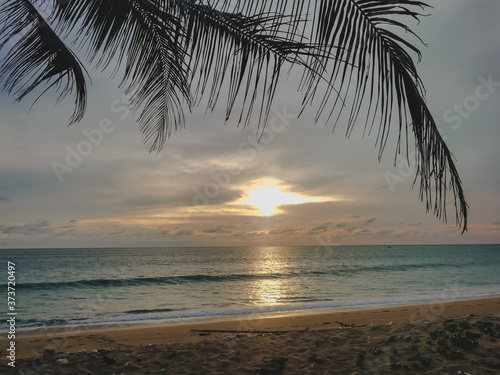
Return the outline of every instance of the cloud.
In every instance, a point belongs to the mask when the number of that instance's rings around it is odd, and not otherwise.
[[[224,234],[231,233],[231,232],[226,230],[226,228],[229,226],[222,226],[222,225],[216,228],[209,228],[201,230],[201,233],[208,234]]]
[[[370,233],[370,230],[369,230],[365,228],[366,229],[362,229],[353,233],[354,236],[358,236],[367,235],[365,234]]]
[[[159,236],[165,237],[169,235],[170,233],[170,231],[168,230],[163,230],[157,233],[158,237]]]
[[[193,234],[194,232],[191,230],[180,230],[174,234],[176,235],[174,236],[189,236]]]
[[[368,225],[375,221],[377,219],[375,218],[371,218],[369,219],[364,221],[363,223],[364,225]]]
[[[64,183],[60,184],[51,166],[52,161],[64,162],[67,155],[66,145],[75,148],[85,138],[82,129],[92,130],[105,115],[118,125],[118,115],[110,110],[110,103],[122,93],[104,77],[97,75],[87,115],[78,128],[63,126],[61,112],[72,109],[63,104],[55,111],[41,100],[28,117],[30,102],[11,106],[11,98],[0,92],[1,120],[2,124],[0,174],[0,228],[3,247],[108,246],[153,246],[202,245],[210,240],[224,245],[273,243],[317,245],[317,237],[344,244],[377,242],[388,243],[401,238],[403,243],[483,241],[476,232],[467,239],[455,234],[452,223],[446,227],[439,225],[432,215],[424,213],[415,191],[411,189],[412,176],[390,190],[384,174],[388,171],[398,174],[398,166],[394,167],[393,148],[397,139],[397,126],[388,141],[388,148],[381,162],[377,163],[376,134],[363,138],[363,126],[355,127],[351,140],[344,137],[341,123],[332,135],[333,121],[327,127],[312,124],[316,110],[307,108],[301,118],[290,119],[290,123],[270,141],[250,147],[249,139],[257,133],[256,127],[238,128],[236,115],[225,126],[223,106],[217,106],[215,112],[206,114],[203,107],[186,114],[186,129],[172,137],[159,155],[151,155],[142,143],[133,116],[125,120],[70,173],[64,175]],[[456,103],[462,104],[469,95],[474,96],[479,76],[500,81],[500,74],[496,66],[500,56],[500,49],[495,42],[500,35],[500,26],[495,20],[498,3],[490,1],[445,0],[435,4],[431,17],[425,17],[417,31],[429,43],[420,72],[426,86],[433,113],[438,119]],[[458,167],[463,181],[475,181],[466,188],[476,223],[490,223],[491,241],[498,243],[500,223],[498,191],[499,149],[495,143],[500,133],[497,126],[495,101],[500,93],[498,89],[489,100],[481,101],[479,109],[457,129],[445,120],[443,130],[456,146],[452,148],[459,160]],[[271,177],[281,181],[292,192],[309,196],[331,197],[333,201],[280,206],[278,215],[267,217],[252,216],[248,208],[229,204],[240,198],[252,181],[264,177]],[[286,106],[290,115],[301,108],[288,96],[290,84],[283,84],[272,105],[280,111]],[[436,227],[450,229],[432,237]],[[300,75],[290,74],[291,80],[300,81]],[[228,173],[234,166],[239,168],[239,174]],[[47,219],[46,223],[34,221],[38,218]],[[357,231],[361,236],[352,239]],[[237,228],[227,227],[228,222]]]
[[[298,231],[298,229],[292,228],[284,228],[282,229],[274,229],[267,232],[268,235],[285,235],[294,233]]]
[[[151,193],[143,193],[139,196],[135,196],[126,200],[125,204],[132,207],[156,207],[160,206],[167,207],[174,207],[183,206],[187,207],[194,206],[220,205],[234,201],[242,197],[242,191],[238,189],[231,189],[228,187],[221,187],[213,183],[211,183],[191,189],[186,189],[172,188],[172,190],[177,189],[177,191],[170,192],[158,191]]]
[[[190,193],[188,202],[187,206],[214,205],[218,205],[231,202],[236,200],[242,197],[242,191],[237,189],[231,189],[225,188],[215,184],[216,183],[211,183],[198,188],[193,189]]]
[[[328,229],[328,225],[332,223],[331,222],[327,222],[323,224],[315,227],[309,230],[309,234],[321,233],[327,231]]]
[[[0,225],[0,232],[6,234],[20,234],[28,236],[31,235],[47,233],[51,232],[53,229],[50,225],[49,221],[45,220],[41,220],[36,222],[22,225]]]
[[[384,237],[389,235],[395,232],[393,231],[395,230],[389,229],[385,229],[387,230],[383,230],[376,232],[376,236]]]

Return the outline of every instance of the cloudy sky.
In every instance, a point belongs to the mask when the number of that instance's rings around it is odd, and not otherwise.
[[[29,101],[16,104],[4,93],[0,93],[0,248],[143,246],[294,245],[478,243],[500,243],[500,150],[499,146],[500,62],[500,5],[494,0],[441,0],[414,30],[429,46],[422,47],[423,61],[417,66],[426,88],[428,104],[448,144],[456,158],[470,208],[469,231],[462,236],[454,221],[454,208],[450,204],[447,224],[435,218],[418,199],[418,187],[412,188],[414,173],[399,161],[394,167],[394,142],[390,143],[380,163],[377,159],[376,136],[362,136],[363,126],[358,126],[348,140],[345,136],[345,128],[313,123],[313,112],[296,117],[300,100],[295,93],[295,85],[284,83],[277,94],[268,128],[260,143],[256,142],[256,127],[238,128],[232,120],[225,124],[223,103],[208,116],[200,109],[187,116],[185,129],[171,136],[160,154],[150,154],[117,86],[117,82],[107,80],[107,76],[93,71],[87,115],[78,126],[66,127],[72,108],[68,101],[54,106],[55,96],[46,95],[32,107]]]

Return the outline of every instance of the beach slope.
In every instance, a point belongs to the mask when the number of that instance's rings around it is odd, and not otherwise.
[[[486,299],[449,302],[442,301],[421,305],[391,307],[369,310],[338,311],[327,313],[278,317],[248,316],[234,317],[225,321],[178,325],[149,326],[103,330],[45,330],[31,336],[16,338],[16,368],[9,367],[6,357],[10,342],[5,337],[0,340],[1,355],[0,373],[7,374],[167,374],[394,374],[414,373],[441,374],[500,374],[500,298]]]

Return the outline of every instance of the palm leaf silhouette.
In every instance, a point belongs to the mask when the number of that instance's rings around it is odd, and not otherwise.
[[[339,98],[347,96],[350,90],[354,88],[352,104],[347,123],[348,136],[357,122],[362,106],[366,102],[365,129],[372,130],[374,124],[378,123],[379,160],[385,148],[393,118],[397,116],[398,132],[397,154],[401,151],[401,141],[405,138],[407,147],[408,127],[413,131],[417,158],[416,162],[417,174],[420,178],[420,199],[426,203],[427,210],[433,210],[435,215],[446,220],[447,191],[451,190],[454,197],[457,224],[462,227],[462,233],[467,230],[467,217],[468,209],[459,175],[455,165],[453,156],[438,131],[437,126],[425,102],[423,86],[408,49],[421,58],[419,50],[391,29],[413,33],[394,17],[405,16],[417,19],[422,15],[418,12],[428,6],[421,1],[405,0],[357,0],[324,1],[319,2],[319,15],[313,37],[330,51],[336,46],[336,58],[325,56],[323,60],[332,61],[328,87],[319,107],[316,120],[329,108],[328,119],[332,116],[339,103]],[[312,100],[316,93],[315,89],[320,82],[317,77],[316,68],[308,71],[303,80],[303,87],[306,93],[305,102]],[[332,95],[332,87],[340,87],[344,91],[339,95]],[[340,106],[335,124],[336,125],[344,108]]]
[[[237,101],[241,104],[237,122],[247,126],[256,110],[260,129],[265,126],[282,71],[286,68],[302,69],[303,74],[299,89],[303,96],[303,107],[311,105],[317,110],[316,121],[324,119],[335,127],[345,117],[347,136],[359,124],[363,124],[366,132],[376,129],[380,158],[386,146],[392,125],[397,127],[396,155],[404,151],[408,156],[408,136],[412,130],[417,154],[417,175],[420,179],[420,198],[435,215],[446,220],[447,192],[453,193],[457,223],[465,232],[468,208],[453,157],[440,135],[435,122],[425,102],[423,87],[411,55],[420,59],[420,52],[405,36],[416,37],[402,21],[407,18],[418,18],[427,6],[423,1],[405,0],[290,0],[207,1],[197,0],[109,0],[21,1],[5,0],[0,15],[3,26],[0,36],[1,48],[27,30],[27,34],[8,51],[0,75],[6,89],[21,99],[43,83],[58,88],[62,97],[74,89],[76,109],[71,122],[80,120],[85,108],[86,80],[79,61],[61,40],[71,40],[71,45],[84,51],[88,60],[97,68],[111,70],[112,76],[121,75],[121,85],[131,96],[132,109],[137,113],[143,134],[152,151],[160,151],[172,131],[184,126],[184,107],[190,109],[205,100],[211,111],[225,94],[226,120],[232,115]],[[37,11],[41,6],[50,11],[45,20]]]
[[[39,12],[29,0],[9,0],[3,2],[0,14],[0,50],[4,49],[9,42],[14,42],[0,68],[0,77],[4,82],[3,88],[8,92],[17,96],[17,100],[21,100],[38,87],[46,84],[50,85],[45,90],[55,87],[60,91],[59,101],[74,91],[75,99],[75,110],[69,122],[74,123],[80,121],[85,113],[86,105],[86,83],[84,70],[76,57],[61,40]]]

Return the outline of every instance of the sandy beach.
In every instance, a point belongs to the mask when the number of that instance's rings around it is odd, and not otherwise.
[[[1,354],[0,373],[5,374],[181,374],[392,374],[425,372],[431,374],[500,374],[500,298],[451,302],[439,301],[429,304],[405,306],[390,306],[382,309],[341,311],[304,315],[282,316],[250,316],[228,317],[226,321],[199,322],[191,324],[154,326],[78,331],[74,329],[44,330],[32,333],[28,336],[16,338],[16,368],[9,367],[6,357],[10,343],[5,334],[0,342]]]

